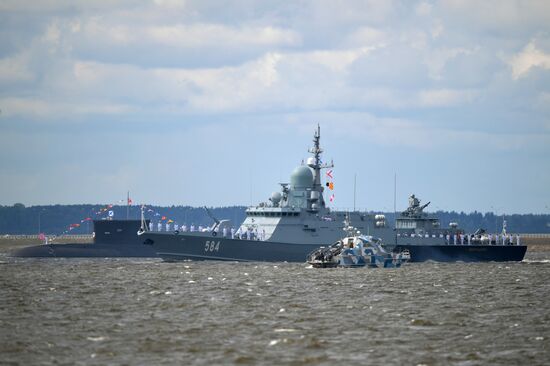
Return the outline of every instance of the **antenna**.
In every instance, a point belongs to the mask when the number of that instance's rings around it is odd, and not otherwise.
[[[396,187],[397,175],[395,171],[394,173],[394,230],[395,236],[394,234],[395,240],[395,245],[397,245],[397,237],[396,220],[397,216],[396,205]]]
[[[252,168],[253,167],[249,166],[249,197],[250,201],[249,205],[252,206],[253,204],[253,193]]]
[[[356,210],[356,181],[357,175],[355,172],[354,179],[354,193],[353,208],[354,213]]]
[[[396,213],[396,179],[397,175],[398,174],[394,173],[394,213]]]
[[[307,151],[314,155],[313,156],[314,160],[313,164],[309,165],[313,170],[314,172],[314,189],[321,193],[320,196],[321,196],[320,201],[323,207],[325,207],[325,203],[322,195],[323,189],[321,183],[321,175],[320,173],[321,169],[334,168],[334,164],[331,160],[331,163],[322,163],[320,156],[323,150],[320,146],[320,125],[318,124],[316,129],[314,133],[313,142],[314,146]]]

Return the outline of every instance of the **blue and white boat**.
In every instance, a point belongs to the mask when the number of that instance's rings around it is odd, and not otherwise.
[[[307,262],[316,268],[325,268],[344,267],[348,268],[357,267],[386,268],[397,268],[410,260],[410,254],[408,250],[396,252],[387,252],[382,245],[381,240],[371,236],[363,235],[352,227],[348,225],[346,229],[349,235],[327,247],[321,247],[310,253],[307,257]]]

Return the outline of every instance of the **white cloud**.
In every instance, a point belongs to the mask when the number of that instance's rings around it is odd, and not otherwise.
[[[170,47],[187,48],[199,48],[218,47],[229,48],[233,47],[278,46],[298,46],[301,41],[300,35],[293,31],[270,26],[251,26],[243,25],[236,27],[222,24],[208,23],[161,25],[114,24],[107,19],[99,17],[94,17],[85,22],[82,27],[85,36],[96,41],[123,45],[145,43],[149,47],[165,45]]]
[[[20,53],[13,56],[0,59],[0,81],[4,82],[27,81],[31,80],[34,76],[28,65],[30,56],[28,51],[24,51]]]
[[[359,112],[322,112],[324,113],[314,112],[292,117],[294,121],[313,120],[321,123],[324,135],[338,141],[346,140],[351,144],[359,142],[383,148],[391,147],[408,148],[425,151],[437,151],[442,149],[451,151],[489,149],[494,152],[511,151],[515,152],[525,149],[538,149],[543,150],[550,142],[550,135],[534,133],[520,133],[513,131],[507,133],[494,129],[483,131],[463,127],[455,128],[446,125],[444,120],[434,126],[418,120],[404,118],[378,117],[369,113]],[[497,122],[494,128],[498,128]]]
[[[2,114],[5,118],[18,117],[31,118],[43,122],[48,121],[52,118],[69,117],[74,121],[74,117],[107,114],[107,115],[128,113],[133,110],[130,106],[105,102],[101,103],[89,101],[82,104],[78,104],[74,102],[67,102],[34,98],[0,98],[0,105],[2,105]]]
[[[322,50],[300,53],[295,53],[287,55],[289,61],[297,65],[309,65],[314,64],[323,66],[333,72],[340,72],[344,71],[354,62],[359,58],[366,55],[375,48],[373,47],[365,47],[363,48],[340,50]]]
[[[167,193],[152,189],[157,178],[180,172],[181,182],[188,179],[175,166],[184,165],[200,173],[203,166],[220,164],[227,181],[242,182],[242,170],[218,161],[231,150],[231,162],[250,155],[250,144],[257,144],[255,151],[264,151],[264,135],[286,144],[273,143],[275,165],[282,161],[296,162],[285,146],[296,142],[301,155],[303,141],[295,141],[305,125],[309,142],[312,122],[320,122],[337,153],[351,146],[357,153],[346,156],[363,156],[369,149],[383,171],[393,155],[397,165],[424,159],[428,150],[436,161],[452,161],[484,173],[487,166],[518,171],[528,166],[538,175],[547,162],[549,139],[548,104],[548,59],[550,13],[548,1],[389,1],[385,0],[273,2],[233,1],[222,10],[217,1],[179,1],[175,0],[83,2],[44,0],[30,6],[25,2],[7,0],[0,3],[0,8],[11,21],[0,24],[1,43],[0,78],[1,136],[3,140],[1,156],[18,156],[19,163],[5,162],[12,177],[5,180],[21,188],[19,197],[30,197],[34,188],[15,182],[37,178],[20,173],[22,164],[32,171],[39,151],[65,138],[58,131],[78,131],[80,137],[90,140],[89,148],[79,141],[68,147],[103,168],[88,167],[84,170],[97,172],[92,182],[103,182],[103,193],[139,180],[149,196],[171,202],[175,193],[188,194],[175,182]],[[94,157],[97,141],[106,141],[129,152],[134,147],[155,173],[143,177],[141,169],[132,169],[134,154],[117,154],[108,173]],[[62,167],[55,161],[64,159],[55,154],[43,159],[45,170],[59,172],[78,171],[78,161]],[[205,188],[206,175],[189,184],[194,197],[212,197],[216,182]],[[48,175],[52,179],[42,195],[65,201],[67,189],[51,194],[59,185],[55,174]],[[438,190],[439,172],[425,172],[432,190]],[[504,197],[506,184],[517,190],[518,181],[504,180],[498,188]],[[247,200],[249,192],[236,185],[237,202]],[[45,144],[23,155],[19,146],[35,146],[34,141]],[[200,158],[192,155],[214,141]],[[212,204],[226,203],[221,194]],[[346,165],[344,153],[338,163]],[[198,133],[191,130],[210,126]],[[43,142],[43,133],[52,139]]]
[[[229,46],[264,46],[268,45],[273,46],[294,46],[300,44],[300,36],[292,31],[276,28],[271,26],[257,27],[246,26],[237,28],[218,24],[197,24],[193,25],[158,26],[148,27],[145,31],[145,35],[155,42],[167,44],[176,47],[210,47],[218,45]]]
[[[544,69],[550,69],[550,54],[547,54],[537,48],[534,41],[530,41],[521,52],[515,55],[510,59],[509,63],[512,69],[512,77],[516,80],[526,74],[534,67],[540,67]]]
[[[428,66],[429,70],[429,76],[434,79],[438,80],[443,78],[443,74],[446,64],[451,60],[455,58],[460,55],[469,55],[476,51],[463,48],[441,48],[439,49],[433,49],[428,52],[424,57],[424,63]]]
[[[415,13],[420,16],[427,16],[431,14],[432,9],[433,5],[427,2],[421,2],[417,4],[415,8]]]
[[[525,0],[521,1],[509,0],[487,0],[483,1],[469,0],[443,0],[438,5],[442,13],[446,15],[446,18],[464,27],[464,31],[468,32],[481,30],[484,31],[488,30],[507,33],[512,33],[535,27],[547,26],[550,22],[550,2],[543,0]]]
[[[418,101],[420,106],[427,107],[439,107],[454,106],[463,104],[472,101],[476,94],[476,91],[464,90],[438,89],[433,90],[423,90],[418,93]]]
[[[54,22],[49,25],[44,35],[44,39],[45,41],[53,44],[56,45],[59,43],[61,34],[60,30],[58,25]]]
[[[357,29],[347,36],[343,43],[347,46],[351,48],[366,47],[383,47],[387,40],[388,36],[385,31],[376,28],[370,27],[362,26]]]
[[[182,0],[153,0],[154,4],[160,7],[165,7],[171,9],[175,9],[184,8],[187,2],[188,1]]]
[[[435,19],[432,24],[432,26],[430,32],[433,39],[435,39],[441,36],[445,29],[442,20],[438,19]]]

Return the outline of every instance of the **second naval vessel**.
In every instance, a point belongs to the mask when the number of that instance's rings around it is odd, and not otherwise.
[[[438,231],[437,235],[425,230],[428,224],[435,230],[438,220],[420,215],[408,215],[408,210],[398,221],[395,229],[386,222],[384,215],[359,212],[347,212],[331,210],[326,204],[323,194],[325,188],[321,181],[321,170],[334,167],[333,163],[325,164],[321,163],[320,129],[317,125],[313,140],[313,147],[308,150],[313,155],[291,173],[290,183],[281,183],[281,191],[273,193],[267,202],[263,202],[246,210],[246,218],[236,231],[232,230],[232,223],[228,220],[217,221],[209,230],[201,232],[189,232],[185,231],[163,232],[147,231],[147,225],[143,225],[140,235],[144,244],[151,245],[160,257],[167,261],[190,260],[268,261],[304,262],[307,255],[319,247],[329,245],[339,240],[347,218],[360,233],[380,238],[392,250],[400,252],[406,249],[411,252],[411,261],[420,261],[430,259],[446,261],[483,261],[492,260],[499,261],[522,260],[526,249],[520,246],[488,245],[478,248],[473,245],[449,245],[447,238],[450,233]],[[445,251],[445,255],[439,255],[439,251],[433,249],[439,246],[454,247]],[[413,212],[423,212],[413,199]],[[434,253],[438,255],[431,258],[428,253]]]
[[[157,257],[156,252],[150,247],[142,245],[137,234],[142,224],[148,225],[149,221],[142,222],[141,220],[116,220],[93,220],[94,232],[93,243],[72,243],[58,244],[50,243],[25,247],[18,249],[11,253],[12,257],[48,258],[84,258],[97,257],[101,258],[114,257]]]

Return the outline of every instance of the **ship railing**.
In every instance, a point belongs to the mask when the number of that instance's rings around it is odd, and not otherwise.
[[[466,234],[461,234],[459,235],[449,235],[445,236],[445,241],[447,245],[489,245],[498,246],[521,245],[521,236],[518,234],[510,234],[504,235],[500,234],[496,234],[488,236],[478,236]]]
[[[499,234],[493,234],[490,236],[476,236],[472,234],[448,234],[448,235],[428,233],[423,234],[411,233],[397,233],[397,238],[437,238],[444,239],[446,245],[481,245],[521,245],[521,238],[526,236],[523,234],[509,234],[505,235]],[[547,238],[550,238],[550,234],[548,234]]]
[[[546,239],[550,239],[550,233],[525,233],[521,234],[521,237],[526,238],[533,238]]]
[[[367,208],[358,207],[352,208],[354,207],[344,207],[326,206],[329,207],[331,211],[348,212],[368,213],[373,213],[376,211],[372,211]]]
[[[27,240],[25,239],[31,240],[40,239],[41,236],[38,234],[26,235],[28,234],[19,234],[15,235],[9,234],[0,234],[0,237],[4,239],[23,240]],[[89,239],[93,238],[93,234],[72,234],[68,235],[66,234],[62,235],[44,234],[46,236],[51,238],[55,238],[78,239]]]

